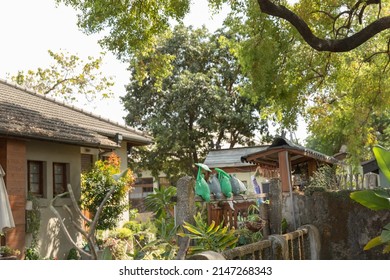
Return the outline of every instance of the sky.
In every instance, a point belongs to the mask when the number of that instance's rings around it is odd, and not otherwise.
[[[86,35],[79,30],[76,24],[77,19],[76,12],[71,8],[60,4],[57,8],[54,0],[2,0],[0,12],[0,27],[2,38],[0,46],[0,79],[6,79],[8,74],[14,75],[21,70],[44,68],[48,67],[52,61],[47,50],[57,52],[61,50],[77,55],[84,60],[89,56],[98,57],[103,50],[98,43],[99,35]],[[126,69],[127,65],[117,60],[115,56],[108,52],[103,61],[102,71],[104,75],[113,77],[115,82],[113,98],[93,103],[88,105],[91,112],[102,117],[124,124],[123,118],[126,114],[120,102],[120,96],[125,96],[125,86],[129,80],[129,73]],[[207,0],[197,0],[192,3],[191,13],[185,19],[185,24],[199,27],[204,24],[211,32],[222,26],[223,19],[226,14],[227,8],[220,14],[211,16],[207,6]],[[298,138],[304,138],[305,132],[303,126],[297,134]]]
[[[98,43],[99,35],[85,35],[78,28],[76,24],[77,19],[75,10],[64,5],[55,6],[55,0],[18,0],[6,1],[2,0],[0,14],[0,26],[3,40],[0,46],[0,78],[5,80],[8,74],[14,75],[21,70],[35,69],[39,67],[46,68],[52,61],[48,53],[48,49],[56,52],[63,50],[76,55],[85,60],[89,56],[98,57],[103,50]],[[120,62],[110,53],[106,53],[102,70],[105,75],[114,77],[115,85],[114,89],[115,95],[113,99],[107,99],[97,104],[91,104],[91,111],[111,120],[124,124],[123,118],[126,114],[120,103],[119,97],[125,94],[125,86],[129,79],[129,73],[126,64]],[[216,29],[222,25],[223,15],[212,16],[208,13],[207,0],[196,0],[190,16],[185,19],[185,23],[199,28],[203,23],[212,31]]]

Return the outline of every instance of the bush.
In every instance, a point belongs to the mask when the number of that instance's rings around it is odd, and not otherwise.
[[[123,225],[123,229],[124,228],[128,229],[135,233],[137,233],[141,231],[142,230],[142,226],[141,223],[140,223],[136,221],[129,221],[127,222]]]
[[[128,205],[127,194],[131,189],[134,179],[132,172],[128,170],[126,175],[116,180],[114,179],[113,175],[120,173],[120,161],[118,156],[114,153],[112,153],[107,161],[96,161],[93,169],[89,172],[82,174],[81,187],[81,208],[87,210],[95,215],[97,210],[96,210],[112,187],[116,188],[104,206],[98,222],[97,229],[111,229],[115,228],[123,212],[128,209]]]

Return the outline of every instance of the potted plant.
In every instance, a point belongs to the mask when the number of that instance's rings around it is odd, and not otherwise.
[[[261,218],[259,214],[260,212],[259,208],[257,205],[251,204],[248,208],[248,215],[246,218],[245,224],[246,228],[253,232],[259,232],[265,225],[265,221],[262,219]]]
[[[7,246],[0,246],[0,260],[16,260],[17,257],[20,253],[20,251],[15,249],[13,249]]]

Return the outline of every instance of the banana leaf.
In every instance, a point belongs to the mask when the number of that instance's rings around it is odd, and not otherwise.
[[[380,146],[374,146],[373,148],[373,152],[375,157],[378,164],[378,166],[389,182],[390,182],[390,151],[387,150]]]

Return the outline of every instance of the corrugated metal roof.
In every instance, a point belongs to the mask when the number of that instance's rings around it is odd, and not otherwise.
[[[335,158],[321,153],[294,143],[282,137],[276,137],[270,146],[265,149],[261,151],[246,154],[242,156],[241,160],[248,163],[257,164],[260,162],[267,165],[267,161],[271,165],[275,165],[278,161],[278,156],[275,154],[281,149],[285,149],[289,151],[288,152],[296,155],[290,159],[293,161],[300,161],[303,157],[316,159],[325,162],[333,164],[341,163]]]
[[[9,83],[0,79],[0,103],[2,116],[9,116],[8,123],[4,123],[0,125],[0,130],[2,134],[17,134],[37,138],[43,138],[47,137],[55,141],[63,141],[68,142],[75,141],[78,143],[85,141],[86,144],[96,145],[98,141],[101,145],[112,146],[117,144],[111,140],[118,133],[122,134],[124,140],[134,145],[144,145],[152,143],[152,138],[145,134],[132,128],[118,124],[85,111],[64,104]],[[9,125],[12,121],[15,127]]]
[[[225,167],[238,167],[249,166],[253,164],[242,162],[240,158],[244,155],[259,152],[269,147],[267,146],[254,146],[252,147],[244,147],[228,149],[213,150],[209,152],[204,162],[207,165],[211,168],[220,167],[220,168]]]

